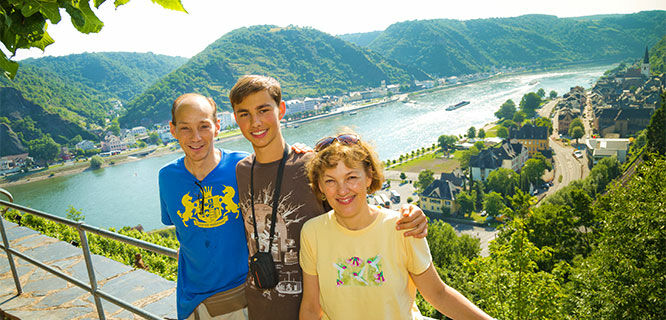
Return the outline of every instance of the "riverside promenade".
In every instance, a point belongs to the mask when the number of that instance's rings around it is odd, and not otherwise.
[[[94,301],[90,293],[18,257],[13,257],[23,290],[21,295],[17,297],[17,291],[5,252],[0,250],[0,318],[5,319],[62,319],[75,320],[99,318]],[[165,279],[141,269],[136,269],[99,255],[92,255],[98,287],[105,292],[160,317],[168,319],[176,319],[176,283]],[[10,247],[46,264],[85,283],[89,283],[86,266],[81,248],[69,244],[41,234],[28,228],[19,226],[5,220],[4,222]],[[103,308],[107,319],[141,319],[143,318],[102,299]]]

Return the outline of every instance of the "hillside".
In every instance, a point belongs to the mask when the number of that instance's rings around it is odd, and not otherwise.
[[[11,129],[7,131],[10,136],[14,133],[23,139],[22,143],[36,139],[41,138],[42,134],[50,134],[55,141],[59,143],[65,143],[73,137],[79,135],[84,139],[96,140],[97,138],[82,126],[63,117],[59,114],[49,111],[37,104],[24,98],[21,92],[16,89],[8,87],[0,87],[0,106],[2,106],[0,116],[3,120],[6,118]],[[5,141],[2,141],[2,147],[5,148]]]
[[[649,54],[649,58],[653,74],[657,74],[666,73],[666,36],[664,36],[655,46],[651,48]]]
[[[463,21],[439,19],[402,22],[393,24],[368,45],[369,48],[389,58],[405,64],[417,67],[432,75],[445,76],[462,74],[488,70],[493,66],[503,66],[548,65],[562,63],[605,60],[617,60],[629,57],[640,57],[646,45],[653,46],[666,32],[666,11],[650,11],[624,15],[609,15],[569,18],[561,18],[545,15],[528,15],[511,18],[480,19]]]
[[[128,112],[121,120],[121,126],[164,121],[169,118],[171,102],[179,95],[185,92],[198,92],[212,97],[224,108],[229,109],[227,93],[239,76],[253,73],[273,76],[281,82],[285,99],[308,96],[319,96],[329,94],[340,94],[353,90],[379,86],[383,79],[388,83],[409,83],[414,79],[429,79],[428,75],[414,68],[408,69],[396,62],[385,58],[366,49],[358,47],[333,36],[311,28],[264,26],[255,26],[238,29],[226,34],[191,59],[183,66],[159,81],[127,106]]]
[[[49,57],[22,60],[22,67],[14,80],[0,78],[0,88],[10,88],[20,92],[20,100],[4,99],[0,103],[0,117],[6,117],[12,120],[21,119],[29,115],[35,122],[35,126],[42,128],[47,127],[55,140],[61,142],[65,140],[59,136],[69,139],[83,132],[82,137],[95,138],[88,130],[105,125],[105,119],[112,117],[114,113],[122,111],[118,102],[123,103],[140,93],[157,80],[185,62],[186,58],[142,53],[119,53],[88,53],[57,57]],[[67,125],[61,128],[48,122],[56,115],[59,120],[55,122]],[[17,95],[11,91],[3,91],[3,94]],[[12,127],[15,133],[21,132],[20,128]],[[24,108],[28,104],[32,108]]]
[[[363,47],[367,46],[383,32],[381,31],[371,31],[373,32],[359,33],[353,33],[347,34],[337,35],[337,37],[344,40]]]

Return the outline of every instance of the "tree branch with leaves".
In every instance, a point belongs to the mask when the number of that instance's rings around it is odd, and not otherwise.
[[[0,2],[0,41],[4,46],[5,51],[0,49],[0,69],[7,78],[14,79],[20,64],[11,60],[16,54],[17,50],[22,49],[38,48],[44,51],[46,47],[56,42],[49,34],[47,30],[49,24],[58,24],[62,18],[61,13],[62,9],[70,16],[72,25],[80,32],[84,34],[97,33],[103,28],[104,24],[95,13],[91,5],[97,10],[106,0],[77,0],[8,0]],[[165,8],[178,11],[186,12],[180,0],[150,0]],[[129,2],[131,0],[115,0],[113,4],[116,8]],[[5,52],[10,53],[9,58]]]

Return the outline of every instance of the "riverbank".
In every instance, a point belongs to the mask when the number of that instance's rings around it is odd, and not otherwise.
[[[46,180],[56,177],[68,176],[81,173],[90,170],[90,160],[85,161],[73,162],[53,165],[48,168],[27,172],[29,173],[18,173],[6,176],[0,178],[0,188],[25,184],[27,183]],[[153,146],[113,156],[103,158],[104,162],[101,168],[119,165],[131,162],[175,153],[182,152],[176,141],[171,143],[157,147]],[[242,135],[238,129],[220,133],[215,141],[216,143],[238,138]]]

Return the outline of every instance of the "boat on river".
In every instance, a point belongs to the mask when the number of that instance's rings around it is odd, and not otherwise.
[[[470,104],[470,101],[464,101],[457,103],[458,104],[451,105],[444,110],[448,111],[452,111],[460,108],[469,104]]]

